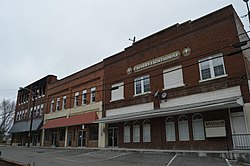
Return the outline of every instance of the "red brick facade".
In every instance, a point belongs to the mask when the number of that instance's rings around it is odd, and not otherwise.
[[[168,100],[174,99],[197,94],[221,90],[236,86],[240,86],[243,99],[245,103],[250,102],[247,71],[247,61],[242,53],[234,54],[228,57],[227,55],[239,49],[231,46],[240,42],[236,21],[238,17],[231,5],[220,10],[200,18],[196,20],[174,25],[135,43],[121,52],[104,60],[105,74],[105,104],[106,116],[109,111],[112,113],[120,108],[130,108],[127,106],[133,106],[153,102],[154,104],[154,110],[161,109],[161,102],[153,95],[158,91],[162,93],[166,92]],[[118,120],[113,122],[118,124],[118,147],[133,148],[165,149],[206,150],[224,150],[228,149],[228,137],[206,138],[200,141],[193,141],[192,115],[199,112],[203,118],[203,122],[207,121],[224,120],[225,122],[227,136],[232,135],[230,120],[230,116],[229,112],[233,112],[234,108],[229,108],[206,110],[206,111],[197,109],[194,113],[183,112],[153,118],[138,118],[140,125],[140,142],[133,142],[133,123],[137,120]],[[206,81],[201,81],[199,66],[199,60],[219,53],[223,54],[226,75],[223,77]],[[164,85],[163,70],[179,65],[182,67],[183,80],[184,86],[165,90]],[[145,67],[145,69],[137,72],[133,67],[137,65],[176,51],[182,52],[186,47],[191,48],[191,52],[188,56],[182,55],[177,59],[151,67]],[[135,95],[135,86],[134,82],[135,78],[145,75],[149,75],[150,81],[150,92],[142,95]],[[178,130],[178,117],[185,114],[188,118],[189,134],[189,141],[179,141]],[[166,142],[166,134],[165,123],[166,117],[172,116],[175,120],[175,125],[176,141],[170,142]],[[120,82],[124,82],[124,99],[110,102],[111,96],[112,85]],[[151,142],[143,142],[143,121],[146,119],[150,120]],[[130,123],[130,142],[124,143],[124,122]],[[106,123],[112,123],[112,116],[108,115],[109,121]],[[132,67],[132,72],[128,74],[126,70]],[[236,109],[242,111],[242,106]]]

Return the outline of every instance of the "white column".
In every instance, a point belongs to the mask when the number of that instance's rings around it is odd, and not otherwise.
[[[68,141],[68,125],[65,130],[65,142],[64,147],[67,147]]]
[[[98,147],[100,148],[104,148],[105,146],[105,141],[106,143],[105,139],[106,141],[106,135],[105,137],[106,132],[105,129],[106,131],[105,127],[105,123],[99,123],[99,131],[98,135],[99,133],[98,142]]]
[[[41,141],[41,146],[44,146],[44,141],[45,133],[45,129],[42,129],[42,141],[41,139],[42,143]]]

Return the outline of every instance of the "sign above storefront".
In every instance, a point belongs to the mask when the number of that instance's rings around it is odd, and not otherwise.
[[[182,51],[182,53],[180,51],[176,51],[162,56],[142,63],[136,65],[132,68],[133,67],[129,67],[127,70],[127,74],[131,74],[133,72],[138,72],[155,66],[172,61],[177,59],[180,58],[180,55],[183,54],[185,56],[189,55],[191,53],[191,49],[187,47]]]

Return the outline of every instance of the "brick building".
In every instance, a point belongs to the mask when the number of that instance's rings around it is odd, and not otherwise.
[[[234,147],[241,147],[240,142],[231,134],[246,134],[250,128],[249,120],[250,116],[249,73],[249,50],[241,51],[239,43],[248,40],[248,36],[244,32],[243,26],[233,7],[231,5],[195,20],[174,25],[134,43],[123,51],[104,60],[104,117],[97,122],[106,124],[106,130],[101,134],[106,134],[105,146],[114,146],[130,148],[172,149],[201,150],[226,150],[230,140]]]
[[[77,147],[85,146],[88,147],[100,147],[104,146],[103,139],[99,132],[103,127],[97,123],[92,122],[102,117],[102,101],[103,69],[103,63],[101,62],[64,78],[53,83],[48,86],[48,98],[47,102],[48,106],[44,118],[43,133],[43,137],[42,141],[44,146]]]
[[[48,84],[55,81],[57,76],[49,75],[39,80],[34,82],[27,86],[23,88],[20,88],[17,95],[17,100],[14,119],[14,124],[10,131],[11,134],[12,132],[12,145],[26,145],[29,141],[30,137],[29,136],[30,126],[31,120],[32,122],[31,139],[31,145],[34,146],[40,146],[41,144],[41,127],[43,123],[44,110],[46,110],[46,104],[47,90]],[[34,118],[31,118],[32,112],[34,108],[33,117]],[[33,96],[35,96],[35,100],[34,98]]]

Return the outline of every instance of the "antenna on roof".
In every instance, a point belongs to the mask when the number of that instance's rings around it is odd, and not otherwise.
[[[129,37],[129,41],[133,41],[131,42],[135,43],[136,37],[134,35],[133,39],[130,39]]]

